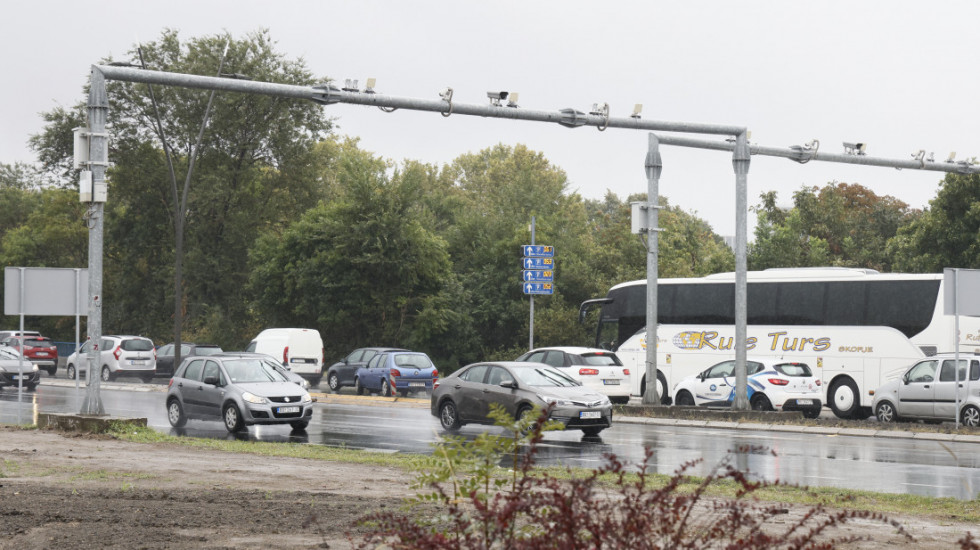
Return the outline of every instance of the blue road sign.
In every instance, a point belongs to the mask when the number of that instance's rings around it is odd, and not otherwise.
[[[553,284],[548,282],[525,282],[523,285],[524,294],[540,294],[551,295],[554,291]]]
[[[552,282],[554,279],[554,273],[550,270],[523,270],[523,280],[526,282]]]
[[[524,257],[554,257],[554,246],[536,245],[523,245],[522,249]]]
[[[522,260],[523,269],[544,270],[552,270],[554,267],[554,258],[532,257],[527,257]]]

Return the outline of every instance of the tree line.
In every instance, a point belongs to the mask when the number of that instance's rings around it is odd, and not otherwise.
[[[570,189],[566,172],[523,144],[493,144],[480,151],[463,153],[442,167],[412,160],[394,161],[361,148],[357,140],[337,134],[322,108],[311,102],[226,93],[216,94],[193,174],[187,203],[182,288],[174,288],[175,194],[163,143],[166,138],[178,181],[183,182],[208,100],[209,92],[161,87],[110,81],[110,161],[105,227],[103,323],[106,333],[142,334],[161,344],[173,340],[176,293],[184,316],[182,340],[215,343],[229,350],[242,349],[262,328],[293,326],[319,329],[329,362],[362,345],[402,346],[427,352],[446,371],[477,359],[511,359],[527,349],[530,305],[520,285],[520,246],[530,242],[529,220],[535,215],[537,242],[556,246],[555,294],[535,301],[535,344],[582,345],[591,340],[578,321],[578,305],[586,299],[602,296],[613,284],[646,277],[646,251],[639,237],[630,233],[630,202],[646,200],[644,194],[587,199]],[[977,176],[947,175],[930,207],[921,211],[856,184],[832,183],[795,192],[792,207],[779,207],[775,192],[763,194],[755,211],[759,221],[749,253],[749,268],[831,265],[865,267],[886,271],[938,271],[947,266],[977,267],[980,223]],[[87,207],[78,200],[77,173],[72,167],[72,128],[85,125],[84,102],[44,113],[44,128],[30,139],[38,164],[0,165],[0,263],[5,266],[87,267]],[[128,53],[151,70],[214,75],[225,50],[223,71],[265,81],[308,86],[326,80],[278,51],[267,30],[236,39],[222,34],[182,40],[176,31],[165,30],[158,39]],[[734,255],[707,222],[661,198],[660,277],[700,276],[734,269]],[[30,317],[29,325],[58,340],[73,340],[74,318]],[[2,317],[3,328],[17,326],[15,317]]]

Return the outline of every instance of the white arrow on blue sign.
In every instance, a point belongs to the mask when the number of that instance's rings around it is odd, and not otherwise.
[[[554,266],[554,262],[553,258],[533,257],[523,258],[522,263],[524,269],[545,270],[551,270]]]
[[[523,270],[523,278],[525,282],[552,282],[554,279],[554,272],[550,270]]]
[[[527,282],[523,284],[524,294],[542,294],[551,295],[554,291],[553,284],[546,282]]]
[[[524,257],[554,257],[554,246],[538,245],[523,245],[522,248]]]

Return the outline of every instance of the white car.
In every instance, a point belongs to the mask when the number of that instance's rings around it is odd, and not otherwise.
[[[516,361],[543,363],[556,368],[585,386],[606,396],[615,404],[624,404],[629,401],[632,384],[629,369],[625,367],[615,353],[604,349],[580,347],[550,347],[531,350],[516,359]]]
[[[975,357],[960,353],[960,363],[959,374],[954,371],[955,355],[951,353],[944,353],[918,362],[906,371],[900,379],[889,381],[874,391],[873,411],[880,422],[894,422],[907,419],[931,422],[954,421],[957,417],[957,402],[959,403],[958,414],[960,420],[964,425],[973,427],[980,426],[980,361]],[[970,367],[968,380],[967,366],[968,362]]]
[[[139,377],[145,382],[151,382],[156,370],[156,348],[150,339],[139,336],[129,336],[111,335],[101,337],[101,347],[99,372],[102,381],[109,382],[121,376],[128,376]],[[86,373],[88,362],[87,356],[92,340],[88,340],[74,353],[67,358],[67,376],[71,379],[76,378],[76,369],[79,375]]]
[[[806,418],[818,418],[822,408],[820,380],[814,377],[808,365],[804,363],[767,358],[754,358],[746,361],[748,399],[753,410],[801,411]],[[735,360],[726,360],[710,367],[697,375],[686,377],[675,386],[673,393],[674,405],[688,406],[730,407],[734,400],[736,388]]]

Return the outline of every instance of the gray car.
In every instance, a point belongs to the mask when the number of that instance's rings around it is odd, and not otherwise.
[[[312,416],[312,398],[305,389],[289,381],[260,357],[250,354],[224,354],[219,356],[193,357],[184,360],[170,381],[166,403],[168,419],[173,427],[183,427],[189,419],[222,420],[230,433],[239,432],[254,424],[289,424],[295,431],[307,428]]]
[[[491,403],[500,403],[515,419],[531,413],[535,405],[543,407],[551,403],[556,404],[549,419],[562,422],[567,429],[582,430],[586,436],[595,436],[612,424],[612,405],[608,397],[582,385],[563,373],[545,364],[525,362],[485,362],[468,365],[439,381],[431,396],[431,413],[438,418],[443,428],[448,431],[456,431],[466,423],[493,424],[488,415]]]
[[[959,369],[955,369],[955,354],[945,353],[922,359],[906,371],[900,379],[889,381],[874,391],[873,411],[880,422],[893,422],[905,420],[921,420],[931,423],[959,420],[963,425],[974,427],[980,426],[980,360],[975,356],[960,354]]]

